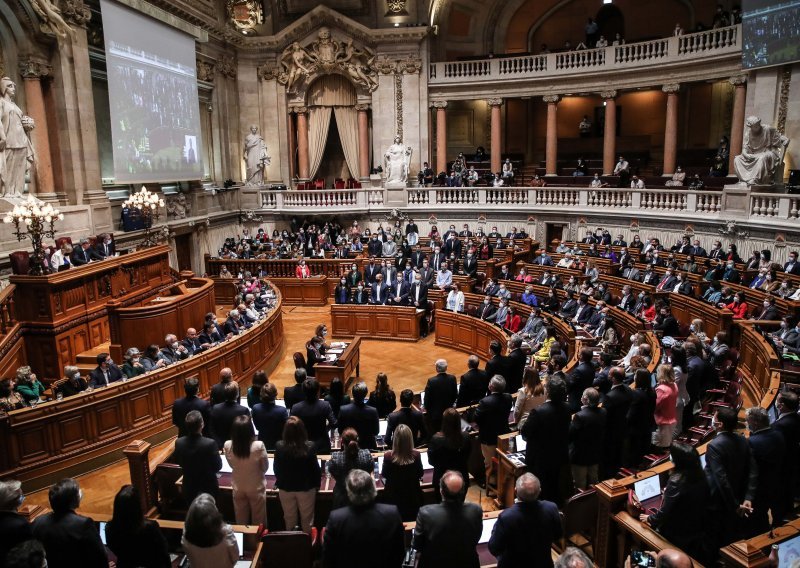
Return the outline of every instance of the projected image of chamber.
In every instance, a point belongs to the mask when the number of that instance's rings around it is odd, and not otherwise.
[[[201,155],[200,121],[197,89],[194,38],[109,0],[104,0],[101,5],[105,35],[114,160],[115,182],[130,183],[150,181],[174,181],[200,179],[203,175]]]
[[[767,0],[745,0],[743,4],[742,29],[743,33],[743,42],[742,63],[745,68],[752,68],[783,64],[789,62],[800,60],[800,45],[797,40],[800,30],[800,0],[771,1]]]

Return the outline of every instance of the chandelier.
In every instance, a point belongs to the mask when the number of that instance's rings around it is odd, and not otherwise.
[[[151,233],[152,224],[160,219],[160,210],[165,204],[164,200],[155,193],[149,191],[144,185],[140,190],[132,195],[122,203],[122,207],[138,213],[144,222],[145,228],[145,238],[141,244],[144,247],[150,247],[158,244],[158,238],[157,233]]]
[[[54,227],[54,222],[64,220],[64,215],[50,204],[43,203],[37,200],[30,194],[27,200],[20,205],[16,205],[3,219],[5,224],[14,224],[16,238],[21,241],[27,238],[31,240],[33,251],[30,261],[29,274],[37,276],[45,275],[52,272],[46,256],[43,244],[43,238],[53,238],[55,234]]]

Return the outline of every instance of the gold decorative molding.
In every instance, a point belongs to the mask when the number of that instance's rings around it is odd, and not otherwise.
[[[212,83],[214,81],[215,69],[216,65],[212,62],[197,60],[196,63],[196,69],[197,79],[200,81]]]
[[[386,16],[397,16],[408,15],[406,7],[407,1],[405,0],[386,0],[387,7]]]

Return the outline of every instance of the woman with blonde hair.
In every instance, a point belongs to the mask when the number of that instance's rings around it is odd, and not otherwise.
[[[523,385],[518,391],[517,397],[514,408],[514,417],[519,430],[521,430],[531,411],[545,402],[546,398],[544,387],[539,374],[537,370],[531,367],[527,367],[524,372]]]
[[[263,442],[256,439],[250,415],[236,416],[231,427],[230,438],[224,445],[224,453],[232,471],[233,503],[236,523],[250,525],[266,525],[266,484],[265,475],[267,471],[269,462],[267,451]]]
[[[384,502],[396,505],[404,522],[410,522],[416,520],[417,514],[422,503],[422,492],[419,479],[424,475],[420,453],[414,449],[414,442],[411,430],[406,424],[399,424],[393,432],[392,449],[384,454],[381,475],[385,481]]]
[[[657,428],[653,438],[653,444],[664,451],[669,448],[672,442],[677,422],[676,412],[677,414],[678,387],[675,382],[675,376],[673,366],[666,364],[662,364],[657,369],[656,406],[654,416]]]

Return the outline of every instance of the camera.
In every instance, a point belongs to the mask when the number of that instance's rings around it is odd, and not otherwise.
[[[646,568],[655,567],[656,565],[655,559],[650,555],[644,552],[640,551],[631,551],[631,567],[641,567]]]

